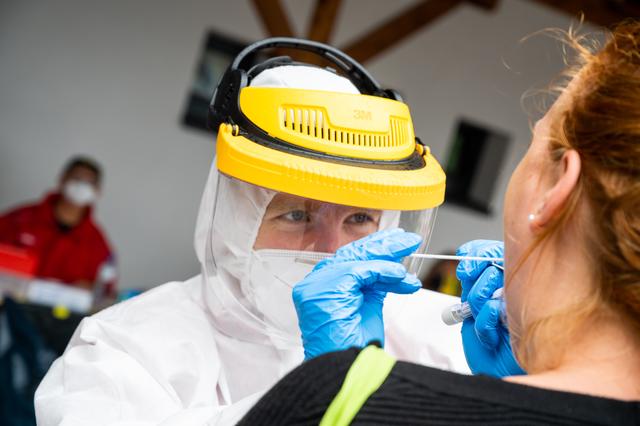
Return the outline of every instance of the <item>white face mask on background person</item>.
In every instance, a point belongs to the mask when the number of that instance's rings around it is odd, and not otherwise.
[[[65,183],[62,189],[62,193],[65,199],[76,206],[83,207],[93,204],[97,198],[97,192],[91,183],[80,180],[70,180]]]

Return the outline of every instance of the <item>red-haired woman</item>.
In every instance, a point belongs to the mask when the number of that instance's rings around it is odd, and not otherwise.
[[[243,424],[396,424],[463,425],[480,424],[530,425],[640,424],[640,191],[640,23],[628,23],[617,27],[601,50],[592,54],[571,34],[567,40],[577,48],[582,61],[570,71],[570,81],[546,115],[535,126],[531,146],[510,180],[504,207],[505,256],[504,301],[490,298],[503,282],[502,273],[487,262],[461,262],[457,273],[464,286],[463,298],[471,303],[473,317],[465,321],[462,334],[470,369],[482,375],[466,376],[396,361],[374,347],[337,352],[310,360],[279,382],[246,416]],[[314,341],[314,332],[330,336],[348,326],[367,327],[345,318],[332,322],[330,313],[313,327],[305,327],[305,314],[323,301],[308,297],[307,281],[324,271],[319,267],[294,289],[305,345]],[[461,247],[460,254],[490,257],[502,256],[502,242],[474,241]],[[339,268],[339,258],[325,267]]]

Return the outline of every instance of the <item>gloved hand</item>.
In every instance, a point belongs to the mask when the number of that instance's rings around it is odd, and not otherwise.
[[[383,302],[387,292],[405,294],[412,293],[421,288],[421,283],[414,275],[408,274],[404,266],[398,262],[417,249],[421,242],[421,236],[399,229],[393,229],[377,232],[338,249],[334,257],[328,258],[318,263],[311,273],[293,288],[293,298],[299,321],[306,360],[328,352],[346,349],[352,347],[364,347],[373,340],[384,344]]]
[[[504,285],[503,272],[494,266],[488,261],[474,261],[464,260],[459,263],[456,273],[462,285],[462,293],[461,300],[469,303],[473,316],[465,320],[462,326],[462,337],[466,360],[473,374],[484,374],[497,377],[526,374],[518,364],[513,354],[508,330],[501,320],[501,316],[504,311],[504,301],[500,299],[491,299],[493,293]],[[457,251],[457,255],[466,256],[495,257],[503,257],[504,249],[503,243],[499,241],[475,240],[462,245]]]

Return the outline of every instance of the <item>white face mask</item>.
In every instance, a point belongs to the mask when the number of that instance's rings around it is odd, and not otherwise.
[[[300,333],[297,317],[292,299],[292,288],[313,270],[314,264],[302,262],[297,259],[294,251],[286,251],[286,257],[282,253],[286,250],[266,250],[253,250],[251,256],[249,280],[243,284],[243,291],[262,315],[265,323],[290,337],[292,341],[299,344],[300,340]]]
[[[87,206],[95,202],[97,198],[97,192],[91,184],[87,182],[79,180],[71,180],[63,185],[62,192],[65,198],[66,199],[73,204],[82,207]]]

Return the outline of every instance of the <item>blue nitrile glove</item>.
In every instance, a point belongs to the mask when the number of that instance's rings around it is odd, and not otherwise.
[[[526,374],[518,364],[513,354],[510,342],[509,331],[501,321],[501,316],[504,311],[504,303],[502,299],[491,299],[493,293],[504,285],[503,272],[494,266],[488,261],[476,261],[462,260],[457,267],[457,276],[462,285],[462,293],[461,300],[469,303],[473,316],[465,320],[462,326],[462,336],[465,355],[468,364],[473,374],[484,374],[497,377]],[[457,251],[457,255],[466,256],[495,257],[503,257],[504,245],[499,241],[475,240],[462,245]]]
[[[421,236],[398,229],[392,229],[378,232],[344,246],[337,251],[334,257],[328,258],[317,264],[313,271],[293,288],[293,298],[298,317],[306,360],[328,352],[346,349],[352,347],[364,347],[373,340],[384,344],[383,302],[387,292],[405,294],[412,293],[421,288],[421,283],[414,275],[408,274],[404,266],[400,263],[403,258],[417,249],[421,242]]]

